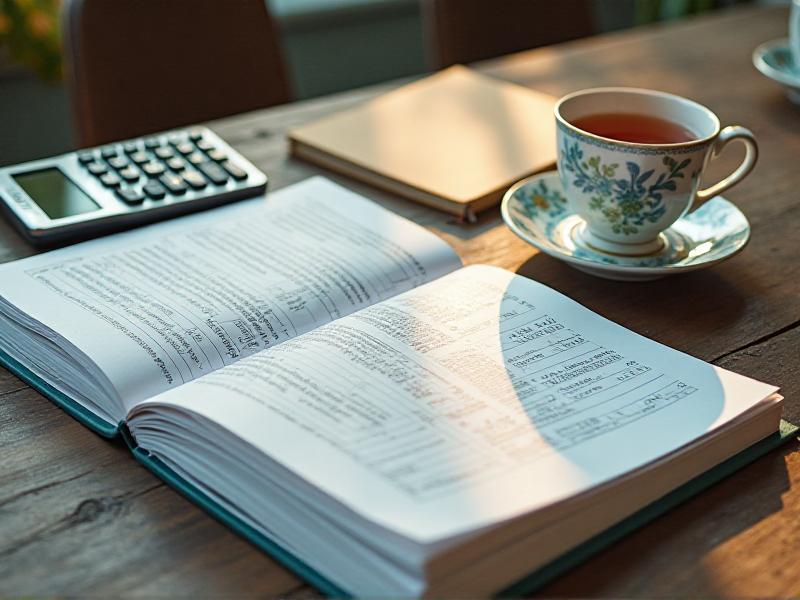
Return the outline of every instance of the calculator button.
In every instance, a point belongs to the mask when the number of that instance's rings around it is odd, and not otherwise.
[[[227,156],[224,151],[215,148],[207,152],[208,156],[212,160],[217,162],[221,162],[227,160]]]
[[[87,167],[90,173],[97,176],[104,174],[108,171],[107,167],[101,163],[98,162],[88,163]]]
[[[138,164],[142,164],[146,163],[150,161],[150,157],[148,156],[146,152],[138,151],[130,155],[130,157],[134,162]]]
[[[196,171],[190,171],[183,174],[184,179],[192,188],[197,189],[201,189],[207,186],[207,182],[204,176],[200,173]]]
[[[170,147],[166,146],[158,147],[154,152],[157,157],[163,159],[168,159],[174,156],[174,152]]]
[[[115,156],[108,159],[108,164],[115,169],[119,170],[125,168],[129,164],[127,159],[123,157],[119,156]]]
[[[196,129],[191,129],[189,132],[189,137],[192,141],[196,141],[201,139],[203,136],[203,130],[199,128],[194,128]]]
[[[115,147],[104,147],[101,151],[101,156],[106,159],[109,159],[113,157],[117,156],[118,152]]]
[[[223,168],[236,180],[243,180],[248,177],[247,172],[241,168],[230,161],[226,161],[222,163]]]
[[[145,147],[149,149],[153,149],[157,148],[162,145],[161,144],[160,140],[156,138],[150,138],[145,140]]]
[[[181,194],[185,192],[187,188],[186,184],[180,175],[170,174],[165,174],[160,177],[159,180],[172,194]]]
[[[139,180],[140,176],[139,172],[134,168],[132,166],[128,166],[128,167],[120,171],[119,174],[122,178],[129,182],[133,182]]]
[[[228,179],[228,174],[216,163],[209,161],[196,165],[201,172],[216,185],[223,185]]]
[[[95,158],[94,154],[91,152],[82,152],[78,154],[78,158],[80,163],[86,165],[90,163],[94,162]]]
[[[164,166],[158,162],[150,162],[141,166],[142,170],[149,176],[157,176],[162,174],[165,170]]]
[[[194,145],[188,142],[183,142],[175,146],[179,153],[186,155],[193,153],[195,149]]]
[[[134,153],[138,151],[139,151],[139,147],[138,143],[134,142],[128,142],[123,145],[123,149],[125,153],[130,154]]]
[[[133,205],[142,203],[144,199],[144,195],[137,190],[130,188],[122,188],[117,190],[117,195],[124,201],[129,204]]]
[[[201,163],[206,162],[206,156],[199,152],[194,152],[186,157],[191,164],[197,165]]]
[[[208,152],[214,149],[214,145],[206,139],[201,139],[196,142],[196,146],[201,150],[205,152]]]
[[[169,168],[175,171],[179,171],[183,170],[186,166],[185,161],[179,157],[175,157],[167,160],[167,164]]]
[[[154,199],[159,200],[164,198],[166,194],[166,190],[164,186],[156,180],[151,180],[143,187],[143,191],[151,198]]]
[[[185,141],[185,136],[184,136],[180,134],[171,134],[168,138],[169,143],[173,145],[174,146],[176,146]]]
[[[107,187],[116,187],[120,185],[121,181],[119,177],[113,173],[109,172],[104,174],[100,177],[100,181]]]

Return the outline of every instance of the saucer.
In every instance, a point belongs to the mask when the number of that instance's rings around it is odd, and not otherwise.
[[[502,217],[511,230],[519,237],[545,253],[589,274],[609,279],[628,281],[644,281],[712,266],[738,253],[747,244],[750,234],[749,222],[736,206],[721,197],[714,198],[692,213],[685,216],[660,235],[663,245],[660,251],[644,256],[624,256],[609,254],[595,249],[584,243],[582,233],[586,223],[569,209],[557,171],[551,171],[524,179],[510,188],[503,198],[501,209]]]
[[[795,65],[789,47],[789,42],[786,38],[763,43],[754,50],[752,58],[754,65],[761,73],[784,86],[788,97],[792,102],[800,104],[800,65]]]

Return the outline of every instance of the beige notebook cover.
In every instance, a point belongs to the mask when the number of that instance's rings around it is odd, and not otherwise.
[[[553,97],[479,74],[463,66],[455,66],[379,97],[362,105],[296,128],[289,133],[293,155],[418,201],[471,220],[476,212],[498,203],[506,189],[517,180],[554,164],[556,157]]]

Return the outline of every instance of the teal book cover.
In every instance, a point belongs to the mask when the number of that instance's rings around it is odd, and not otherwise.
[[[779,431],[723,462],[582,544],[497,594],[498,597],[518,597],[532,592],[585,561],[622,538],[786,442],[797,437],[799,427],[782,420]],[[121,434],[139,462],[187,498],[237,533],[245,538],[320,591],[330,597],[347,597],[352,594],[340,588],[286,550],[239,519],[186,481],[162,462],[137,446],[126,425],[121,424]]]
[[[0,363],[21,379],[36,389],[77,420],[100,435],[109,438],[121,435],[137,461],[192,502],[276,560],[323,593],[332,597],[348,597],[350,593],[335,584],[291,553],[238,518],[193,486],[158,459],[136,445],[124,422],[116,425],[103,420],[41,379],[7,354],[0,352]],[[797,437],[798,427],[782,420],[779,431],[742,451],[599,534],[497,594],[500,597],[517,597],[534,591],[583,562],[620,539],[786,442]]]
[[[62,392],[50,385],[26,367],[4,352],[0,350],[0,364],[12,373],[38,391],[78,421],[96,433],[107,438],[114,438],[120,434],[119,425],[104,420]]]

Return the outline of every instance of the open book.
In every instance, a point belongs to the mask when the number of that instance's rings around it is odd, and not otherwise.
[[[258,199],[62,249],[0,266],[0,346],[3,362],[95,429],[110,436],[121,426],[140,460],[202,505],[329,592],[381,596],[490,594],[497,592],[760,440],[777,439],[782,405],[775,387],[715,367],[626,330],[541,284],[491,266],[462,266],[456,253],[433,234],[324,179],[315,178]]]

